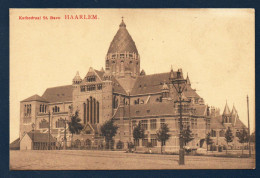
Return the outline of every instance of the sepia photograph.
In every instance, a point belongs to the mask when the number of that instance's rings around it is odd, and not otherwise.
[[[255,9],[46,9],[42,8],[32,9],[13,8],[9,10],[10,40],[10,116],[9,120],[10,136],[9,144],[10,156],[9,170],[164,170],[187,169],[255,169],[256,160],[255,141]]]

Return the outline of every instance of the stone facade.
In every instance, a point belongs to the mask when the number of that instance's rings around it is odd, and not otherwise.
[[[105,69],[97,70],[90,68],[83,80],[78,72],[72,81],[72,85],[58,87],[48,88],[42,96],[35,95],[20,102],[20,138],[32,130],[32,124],[35,123],[35,130],[46,133],[50,127],[52,135],[60,142],[63,140],[65,129],[65,120],[69,120],[72,114],[78,111],[81,122],[84,126],[82,133],[74,138],[85,144],[94,143],[97,139],[101,140],[100,126],[109,119],[113,119],[119,127],[117,134],[115,137],[115,143],[123,142],[125,149],[129,141],[134,142],[132,135],[134,127],[140,122],[145,131],[145,138],[139,141],[139,147],[145,147],[146,143],[151,141],[155,149],[159,149],[160,145],[156,139],[156,133],[162,124],[167,123],[170,129],[171,138],[166,142],[165,151],[176,151],[179,147],[179,108],[178,95],[169,78],[175,79],[178,73],[183,80],[184,78],[182,68],[175,71],[172,69],[165,73],[146,75],[144,70],[140,71],[140,56],[133,40],[127,30],[124,22],[122,21],[116,34],[110,45],[108,52],[105,58]],[[207,132],[212,132],[214,137],[220,138],[219,133],[226,130],[228,126],[235,130],[239,130],[244,126],[239,119],[234,107],[232,112],[225,110],[222,117],[219,113],[219,111],[204,104],[204,100],[196,92],[192,87],[188,74],[186,78],[187,83],[183,92],[183,100],[182,104],[183,110],[183,123],[184,129],[190,127],[194,136],[194,140],[187,145],[194,148],[205,147],[205,144],[201,144]],[[68,131],[68,127],[66,127],[67,139],[69,143],[72,135]],[[221,142],[214,138],[214,139],[217,145]]]

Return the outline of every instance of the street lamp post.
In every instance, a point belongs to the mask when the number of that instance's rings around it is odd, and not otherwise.
[[[67,121],[65,117],[64,124],[64,150],[66,150],[67,141],[66,134],[66,121]]]
[[[129,107],[128,108],[129,112],[128,110],[129,114],[129,145],[131,141],[131,123],[130,110],[130,91],[129,93]]]
[[[249,136],[248,143],[249,153],[249,157],[251,157],[251,153],[250,142],[250,127],[249,114],[249,98],[247,94],[247,105],[248,119],[248,138]]]
[[[185,88],[186,84],[186,80],[181,77],[181,73],[178,69],[177,74],[177,78],[174,78],[172,69],[171,71],[170,80],[178,94],[178,99],[180,104],[179,108],[180,106],[180,133],[179,140],[180,144],[179,155],[179,165],[184,165],[184,150],[183,145],[184,147],[183,140],[183,132],[182,115],[182,94]]]
[[[36,124],[32,123],[32,150],[34,150],[34,131],[35,125]]]
[[[48,150],[50,150],[50,135],[51,123],[50,118],[51,114],[49,110],[49,123],[48,136]]]

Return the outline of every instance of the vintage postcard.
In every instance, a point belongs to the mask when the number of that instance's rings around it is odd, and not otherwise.
[[[10,9],[10,164],[10,170],[128,170],[181,169],[255,169],[255,9]]]

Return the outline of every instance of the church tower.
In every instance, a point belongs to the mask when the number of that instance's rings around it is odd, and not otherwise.
[[[231,122],[231,115],[230,110],[228,106],[227,101],[222,115],[222,120],[223,124],[230,124]]]
[[[122,17],[122,21],[120,25],[119,24],[119,29],[113,39],[108,50],[106,57],[106,70],[110,70],[112,75],[116,77],[117,78],[121,78],[127,76],[125,75],[129,75],[132,77],[136,77],[140,75],[140,57],[137,50],[135,43],[126,28],[126,26]]]

